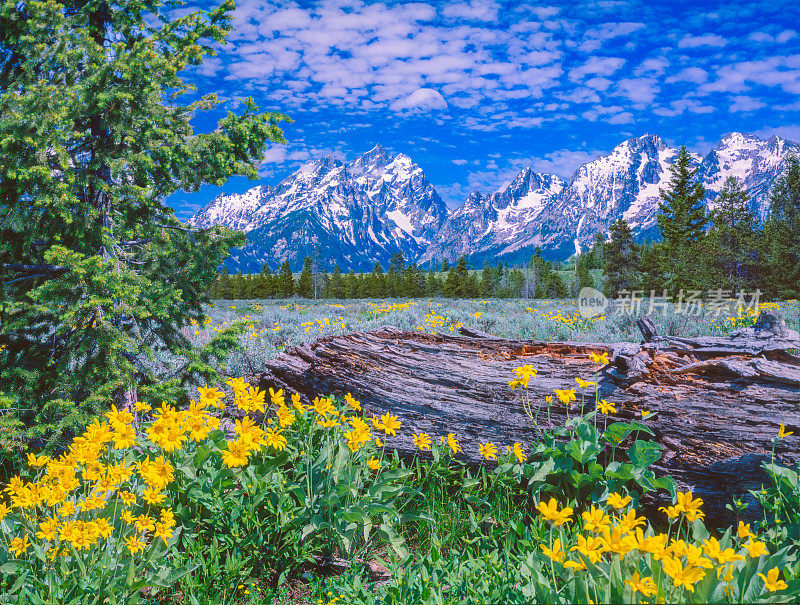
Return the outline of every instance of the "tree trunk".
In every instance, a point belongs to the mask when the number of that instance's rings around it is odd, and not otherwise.
[[[781,423],[796,434],[778,442],[774,452],[787,464],[800,460],[800,359],[786,350],[800,347],[799,335],[779,324],[739,330],[733,337],[687,339],[652,336],[654,342],[640,344],[516,341],[462,328],[460,336],[445,334],[429,335],[386,327],[370,332],[328,337],[288,349],[269,362],[259,378],[260,388],[281,388],[309,400],[318,395],[353,393],[369,414],[395,413],[402,423],[401,433],[387,442],[403,456],[413,453],[412,433],[426,432],[435,437],[452,432],[461,440],[467,462],[479,464],[478,442],[492,441],[500,447],[517,441],[525,445],[537,440],[535,429],[524,411],[519,390],[512,392],[508,385],[515,367],[530,363],[539,371],[529,388],[534,413],[539,405],[539,425],[546,424],[545,397],[557,389],[576,388],[575,377],[598,382],[599,396],[615,404],[618,411],[608,421],[640,420],[642,409],[659,413],[647,423],[666,450],[654,470],[674,477],[681,489],[691,489],[706,501],[706,516],[713,522],[730,522],[730,512],[724,508],[735,495],[756,502],[747,492],[769,482],[760,465],[769,458]],[[562,425],[567,409],[556,401],[552,408],[552,423]],[[600,369],[588,353],[607,353],[611,363]],[[593,406],[595,386],[585,392],[585,400]],[[569,408],[573,414],[581,409],[581,396]]]

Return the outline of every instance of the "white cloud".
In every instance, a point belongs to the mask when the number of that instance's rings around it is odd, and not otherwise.
[[[746,112],[761,109],[767,105],[763,102],[749,96],[735,96],[732,103],[729,108],[729,112]]]
[[[703,83],[708,80],[708,72],[698,67],[688,67],[665,79],[666,83],[684,82]]]
[[[446,17],[452,19],[460,19],[480,21],[496,21],[499,9],[498,4],[494,2],[485,0],[473,0],[470,2],[449,4],[442,10],[442,14]]]
[[[625,63],[624,59],[616,57],[590,57],[584,64],[569,71],[569,79],[573,82],[578,82],[587,75],[609,76],[619,70]]]
[[[637,104],[646,104],[651,103],[659,92],[659,88],[655,80],[651,78],[627,78],[619,81],[616,88],[616,94],[627,98]]]
[[[452,160],[451,160],[453,164],[461,166],[466,164],[469,162],[465,159],[454,159]]]
[[[447,104],[444,98],[438,91],[428,88],[419,88],[413,92],[404,99],[399,99],[392,103],[391,108],[395,110],[406,109],[416,109],[426,111],[446,108]]]
[[[703,46],[722,47],[727,44],[727,40],[719,35],[713,34],[707,34],[698,36],[688,35],[684,36],[678,43],[678,48],[698,48]]]
[[[777,43],[782,44],[794,38],[798,35],[796,31],[792,30],[785,30],[777,35],[775,39]]]
[[[757,135],[763,138],[768,138],[775,135],[800,143],[800,124],[796,125],[788,125],[766,128],[753,132]]]
[[[543,158],[534,159],[532,164],[535,171],[540,172],[555,174],[565,179],[569,179],[576,170],[582,165],[591,161],[600,155],[600,152],[571,151],[573,150],[562,149],[551,153],[546,154]]]

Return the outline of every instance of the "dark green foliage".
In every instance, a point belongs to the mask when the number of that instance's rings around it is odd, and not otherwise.
[[[203,321],[208,289],[229,249],[244,243],[243,237],[223,228],[195,231],[186,228],[162,201],[177,189],[196,190],[204,183],[222,184],[234,173],[254,177],[269,141],[284,142],[277,125],[286,116],[260,113],[249,99],[239,114],[228,113],[211,133],[194,135],[191,120],[200,111],[216,108],[222,102],[212,93],[183,106],[179,101],[188,88],[178,74],[188,66],[200,64],[231,31],[233,2],[228,0],[220,8],[167,19],[172,3],[159,1],[4,2],[0,7],[0,257],[2,289],[0,313],[0,384],[25,411],[22,417],[26,425],[44,427],[50,440],[112,403],[130,405],[138,394],[165,398],[183,382],[216,377],[214,366],[234,342],[221,335],[202,351],[194,351],[181,330],[192,321]],[[149,358],[182,359],[187,365],[178,373]],[[216,288],[224,294],[228,288],[221,277]]]
[[[293,295],[295,291],[295,284],[289,262],[287,261],[281,265],[278,276],[276,289],[277,295],[281,298],[287,298]]]
[[[605,277],[604,288],[605,295],[610,297],[621,291],[635,289],[638,283],[639,247],[634,243],[632,233],[625,219],[619,219],[612,224],[610,232],[611,240],[605,244],[604,249],[605,264],[604,273]]]
[[[307,256],[304,260],[303,268],[300,276],[298,280],[296,289],[298,296],[309,299],[314,297],[314,286],[311,269],[312,265],[312,259]]]
[[[715,286],[730,290],[737,291],[753,284],[755,278],[756,244],[758,236],[757,221],[749,206],[750,197],[735,178],[729,176],[716,202],[716,206],[711,215],[712,226],[708,234],[708,248],[711,252],[714,270]]]
[[[800,160],[796,157],[789,157],[786,162],[784,170],[773,186],[770,199],[771,204],[770,213],[764,226],[764,253],[765,277],[763,288],[772,298],[800,298]]]
[[[658,226],[662,235],[664,252],[669,259],[670,271],[666,286],[672,294],[697,287],[705,283],[702,249],[702,245],[708,220],[705,209],[705,191],[703,185],[696,178],[697,169],[691,169],[691,157],[684,145],[671,169],[671,177],[668,189],[660,191],[663,202],[659,206],[660,212],[657,218]]]

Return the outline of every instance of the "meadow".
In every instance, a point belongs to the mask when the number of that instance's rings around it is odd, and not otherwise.
[[[637,314],[626,313],[619,305],[609,307],[604,315],[588,319],[581,316],[574,300],[490,299],[392,299],[380,300],[312,301],[300,299],[251,301],[216,301],[207,309],[208,319],[206,325],[191,325],[183,331],[195,344],[202,345],[221,330],[239,320],[250,322],[252,328],[240,337],[241,351],[232,353],[225,363],[227,375],[254,375],[262,361],[275,356],[286,347],[315,340],[323,336],[370,330],[385,325],[428,333],[442,332],[455,334],[462,325],[507,338],[552,341],[608,342],[640,341],[642,337],[635,320],[649,309],[650,301],[641,302],[641,312]],[[757,308],[725,309],[700,304],[689,313],[673,304],[657,308],[648,316],[662,335],[691,337],[730,334],[734,329],[753,324],[759,311],[765,309],[778,310],[792,329],[800,330],[800,305],[797,300],[760,303]]]
[[[597,341],[640,340],[633,318],[612,313],[587,321],[567,302],[513,300],[423,300],[302,303],[294,299],[271,304],[221,300],[209,309],[211,322],[188,329],[197,344],[232,325],[246,325],[241,352],[226,360],[227,382],[190,389],[191,404],[181,409],[167,400],[158,407],[139,402],[132,412],[113,408],[88,426],[61,456],[28,454],[21,472],[4,486],[0,509],[0,603],[312,603],[316,605],[410,603],[795,602],[800,594],[800,481],[797,468],[782,467],[774,456],[765,468],[772,481],[753,493],[763,514],[759,523],[714,527],[704,523],[703,501],[648,469],[662,454],[649,438],[648,412],[637,422],[609,422],[614,401],[594,400],[588,413],[573,417],[532,443],[480,443],[481,468],[465,464],[457,426],[447,435],[412,435],[420,456],[405,461],[392,454],[391,443],[404,429],[395,415],[369,416],[352,396],[337,399],[322,393],[309,402],[292,393],[261,391],[238,377],[287,346],[333,334],[390,325],[418,331],[455,333],[462,324],[510,338]],[[729,318],[704,308],[699,321],[673,311],[654,320],[662,334],[721,334],[753,322],[756,311]],[[538,380],[533,366],[520,366],[508,377],[510,398]],[[640,501],[654,489],[671,495],[671,503],[646,517]],[[799,323],[797,301],[767,305],[779,309],[793,328]],[[774,451],[797,436],[782,426],[773,439]],[[577,394],[573,388],[549,396],[568,401]],[[597,369],[608,361],[597,354]]]

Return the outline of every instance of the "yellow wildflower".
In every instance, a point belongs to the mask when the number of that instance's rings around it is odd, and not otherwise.
[[[373,413],[372,420],[373,424],[377,429],[383,431],[388,436],[392,436],[396,435],[396,431],[402,426],[397,416],[386,413],[378,419]]]
[[[609,403],[605,399],[600,399],[596,406],[597,410],[603,414],[616,413],[617,411],[613,404]]]
[[[360,402],[355,399],[354,398],[351,393],[348,392],[345,396],[345,401],[353,410],[357,411],[361,411],[361,406]]]
[[[483,444],[479,444],[479,453],[487,460],[491,459],[496,460],[497,458],[497,449],[496,445],[490,442]]]
[[[521,444],[515,441],[512,451],[514,455],[517,459],[520,464],[524,463],[528,459],[522,448]]]
[[[774,592],[787,589],[788,587],[786,582],[779,578],[779,570],[777,566],[768,571],[766,576],[760,573],[756,574],[765,582],[765,588],[770,592]]]
[[[778,435],[778,439],[782,439],[795,433],[792,431],[787,431],[785,430],[785,426],[782,422],[780,425],[780,429]]]
[[[249,452],[246,443],[244,443],[240,440],[232,441],[228,440],[227,443],[227,450],[222,450],[222,461],[230,468],[243,466],[248,463],[248,456]]]
[[[544,554],[554,561],[563,562],[565,558],[565,553],[561,549],[561,544],[560,539],[556,539],[553,544],[552,549],[543,544],[540,546]]]
[[[576,400],[575,389],[564,390],[558,389],[554,389],[555,394],[561,403],[567,404],[572,401]]]
[[[27,550],[30,544],[28,535],[24,533],[23,537],[17,537],[12,540],[8,549],[8,552],[13,554],[18,558]]]
[[[559,510],[557,501],[553,497],[546,505],[544,502],[540,502],[535,506],[546,520],[552,522],[555,526],[559,526],[571,520],[573,510],[570,506]]]
[[[750,536],[750,540],[742,546],[748,551],[749,556],[752,558],[757,558],[763,555],[770,555],[764,543],[760,541],[754,541],[752,536]]]
[[[632,499],[631,496],[627,496],[623,497],[620,493],[614,492],[607,497],[607,503],[612,506],[620,510],[629,505]]]
[[[650,597],[656,594],[658,590],[658,588],[652,577],[644,577],[642,578],[638,572],[634,572],[631,579],[624,581],[624,585],[629,585],[633,592],[641,592],[646,597]]]
[[[584,521],[584,530],[591,531],[597,533],[601,531],[603,527],[610,525],[611,522],[609,518],[602,509],[592,506],[589,511],[585,511],[581,514]]]
[[[608,357],[608,353],[604,352],[599,354],[594,353],[593,351],[588,354],[594,363],[601,363],[605,365],[609,364]]]
[[[381,468],[381,464],[379,460],[377,458],[373,457],[367,461],[368,466],[371,470],[376,471],[380,469]]]
[[[303,414],[306,408],[301,402],[299,393],[293,393],[291,396],[291,401],[293,406],[298,413]]]
[[[266,445],[282,452],[287,443],[287,439],[282,433],[282,429],[274,430],[270,427],[267,430],[265,437]]]
[[[575,377],[575,380],[578,384],[579,388],[584,389],[590,386],[592,386],[596,385],[596,383],[591,381],[586,381],[578,377]]]
[[[131,554],[135,554],[145,549],[146,543],[142,541],[136,536],[133,536],[129,538],[125,538],[125,541],[129,550]]]
[[[418,435],[414,434],[413,439],[414,446],[422,450],[431,450],[431,440],[429,435],[423,432]]]
[[[447,436],[447,443],[453,455],[455,455],[462,451],[461,446],[459,442],[455,437],[453,433],[449,433]]]
[[[750,524],[746,524],[742,521],[738,521],[738,526],[737,533],[739,538],[743,539],[752,536],[750,529]]]

